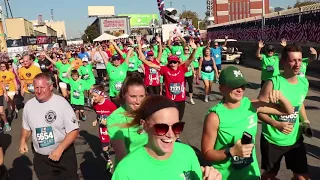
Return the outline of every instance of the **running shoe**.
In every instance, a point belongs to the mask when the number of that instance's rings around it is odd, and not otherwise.
[[[193,99],[191,97],[190,102],[192,105],[195,105],[195,103]]]
[[[82,115],[81,119],[83,120],[81,121],[85,121],[87,119],[86,115]]]
[[[208,101],[208,96],[205,96],[205,100],[204,100],[206,103],[210,101]]]
[[[11,127],[10,127],[9,123],[5,123],[4,128],[6,132],[7,132],[11,131]]]

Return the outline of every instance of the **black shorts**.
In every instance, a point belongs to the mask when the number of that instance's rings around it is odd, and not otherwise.
[[[265,83],[265,81],[261,81],[261,89]]]
[[[146,87],[148,95],[160,95],[160,86],[148,86]]]
[[[283,156],[285,157],[285,160],[287,169],[290,169],[293,173],[300,174],[307,174],[308,172],[308,167],[306,154],[306,150],[305,146],[303,142],[303,138],[302,135],[298,141],[293,145],[289,146],[278,146],[270,143],[265,139],[263,135],[261,135],[261,143],[260,141],[261,149],[261,155],[262,159],[261,164],[261,168],[268,172],[274,173],[278,172],[280,168],[280,164]]]
[[[72,107],[74,111],[80,110],[84,110],[84,105],[77,105],[71,104]]]
[[[77,172],[77,160],[74,145],[72,144],[71,146],[64,151],[59,161],[56,162],[49,159],[47,155],[42,155],[35,152],[34,154],[34,158],[33,162],[34,166],[34,169],[39,180],[58,179],[78,180],[79,178]]]
[[[2,94],[0,97],[0,106],[4,106],[4,96]]]
[[[220,64],[216,64],[217,69],[220,71],[221,71],[222,67],[222,65]]]

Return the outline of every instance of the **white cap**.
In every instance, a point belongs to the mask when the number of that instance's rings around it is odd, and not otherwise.
[[[82,58],[83,63],[84,62],[88,62],[89,60],[87,56],[86,56]]]
[[[142,48],[147,48],[148,47],[145,43],[144,45],[143,43]]]

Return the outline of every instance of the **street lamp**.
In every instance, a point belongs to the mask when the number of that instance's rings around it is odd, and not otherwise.
[[[186,6],[184,5],[182,7],[184,13],[186,10]]]

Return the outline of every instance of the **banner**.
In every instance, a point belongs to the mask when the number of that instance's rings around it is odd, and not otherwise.
[[[165,6],[164,0],[157,0],[157,4],[158,6],[159,12],[161,19],[164,19],[164,16],[163,18],[164,14],[164,4]]]
[[[8,40],[6,41],[8,49],[10,47],[18,47],[23,46],[22,40],[20,39],[17,39],[13,40]]]
[[[24,46],[31,45],[37,45],[37,37],[33,36],[22,36],[22,42]]]
[[[46,36],[37,36],[37,43],[38,45],[43,44],[48,44],[49,39],[48,41],[49,38]]]
[[[130,17],[130,23],[131,27],[150,27],[150,24],[153,18],[154,19],[159,20],[158,15],[156,14],[119,14],[119,16],[126,16]]]

